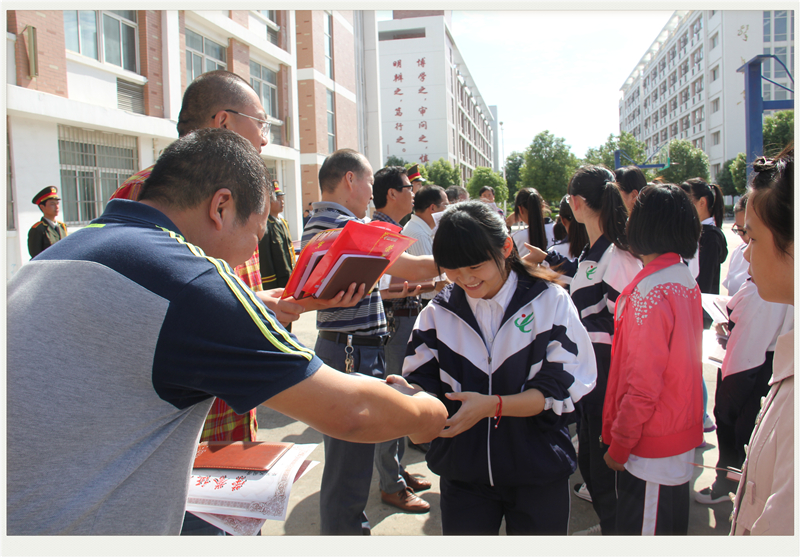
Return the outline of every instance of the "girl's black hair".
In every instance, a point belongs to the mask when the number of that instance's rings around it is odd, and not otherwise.
[[[681,184],[681,188],[695,199],[698,200],[705,198],[709,214],[713,217],[718,228],[722,227],[724,215],[724,199],[720,187],[715,184],[709,184],[699,177],[687,180]]]
[[[762,157],[757,158],[753,165],[755,174],[750,185],[749,205],[764,224],[772,233],[775,246],[788,257],[788,249],[794,240],[793,224],[794,194],[793,196],[794,176],[793,140],[773,159]]]
[[[748,190],[738,199],[734,206],[734,213],[736,214],[745,211],[747,206],[747,202],[749,198],[750,190]]]
[[[528,243],[539,248],[546,252],[548,245],[544,224],[543,205],[543,201],[537,190],[533,188],[523,188],[517,192],[515,199],[515,207],[514,212],[518,219],[520,218],[520,208],[524,206],[528,215],[528,228],[529,234]]]
[[[659,184],[645,187],[639,194],[634,204],[627,226],[627,237],[632,252],[640,256],[653,254],[676,253],[688,260],[695,256],[702,227],[694,204],[682,188],[672,184]]]
[[[614,174],[606,167],[599,165],[592,165],[579,168],[569,181],[568,194],[582,197],[590,209],[600,214],[600,224],[604,236],[618,248],[627,251],[628,247],[625,231],[628,215],[627,209],[624,203]]]
[[[566,219],[569,223],[568,235],[570,244],[569,253],[572,258],[578,258],[583,250],[589,242],[588,234],[585,225],[575,220],[570,206],[565,195],[561,200],[559,210],[559,215],[562,221]]]
[[[628,194],[630,194],[633,190],[640,191],[647,185],[646,179],[641,169],[636,166],[631,165],[619,168],[614,171],[617,184],[621,190]]]
[[[567,231],[562,221],[559,219],[554,223],[553,228],[553,234],[554,240],[559,242],[567,237]]]
[[[462,202],[447,208],[440,220],[433,243],[432,254],[440,273],[442,269],[455,269],[477,265],[491,259],[507,275],[512,269],[520,274],[555,283],[559,275],[552,271],[525,263],[521,260],[514,244],[510,256],[504,260],[502,251],[508,235],[505,221],[485,203],[476,200]]]

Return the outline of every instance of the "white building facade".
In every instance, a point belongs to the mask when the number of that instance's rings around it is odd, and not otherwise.
[[[494,132],[492,127],[493,117],[481,95],[452,37],[448,12],[439,12],[435,15],[416,16],[427,12],[395,12],[395,19],[378,22],[379,40],[379,62],[383,148],[383,161],[393,155],[413,163],[427,164],[443,158],[460,170],[463,184],[470,179],[477,166],[494,168]]]
[[[708,154],[711,178],[715,179],[724,162],[745,151],[744,75],[736,70],[758,54],[775,54],[791,70],[794,66],[794,12],[790,10],[755,11],[697,10],[675,12],[631,73],[621,88],[622,95],[619,106],[620,130],[631,133],[645,144],[648,157],[657,153],[672,139],[685,139]],[[762,74],[792,90],[793,86],[786,73],[774,59],[762,65]],[[764,100],[793,99],[793,94],[763,80],[762,87]]]

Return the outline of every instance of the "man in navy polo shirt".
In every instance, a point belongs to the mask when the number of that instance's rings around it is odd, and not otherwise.
[[[7,532],[11,535],[128,535],[179,534],[181,527],[191,469],[202,424],[216,395],[241,414],[262,403],[331,436],[354,442],[375,443],[414,433],[432,438],[442,430],[447,414],[440,401],[372,378],[345,375],[329,368],[276,321],[275,316],[231,270],[250,256],[266,228],[268,187],[264,162],[245,138],[224,129],[202,129],[177,140],[165,150],[145,183],[139,202],[112,199],[101,218],[56,244],[22,268],[8,286],[7,423]],[[60,317],[60,327],[45,338],[40,332],[40,306]],[[48,435],[41,435],[40,423],[48,423]]]

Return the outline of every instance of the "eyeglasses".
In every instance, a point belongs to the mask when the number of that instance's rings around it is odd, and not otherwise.
[[[254,117],[248,115],[231,109],[224,109],[224,111],[242,116],[258,122],[261,135],[265,138],[268,138],[268,136],[271,125],[269,121]]]
[[[395,188],[399,191],[401,191],[406,188],[413,188],[414,186],[410,184],[409,185],[405,185],[398,187],[400,188]]]
[[[571,205],[572,198],[577,197],[581,197],[583,200],[583,197],[578,195],[570,194],[569,193],[565,196],[566,198],[567,203]]]
[[[731,227],[732,232],[737,235],[741,237],[747,235],[747,230],[735,224]]]

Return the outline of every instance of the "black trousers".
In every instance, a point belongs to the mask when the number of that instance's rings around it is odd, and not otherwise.
[[[769,388],[769,380],[772,374],[773,352],[767,352],[765,363],[756,368],[728,376],[723,380],[719,368],[717,375],[714,415],[717,426],[717,434],[719,454],[717,468],[731,467],[741,469],[746,456],[744,448],[749,441],[761,406],[761,398],[767,395]],[[714,486],[714,492],[735,492],[739,482],[728,479],[725,472],[718,470]]]
[[[689,482],[674,487],[645,481],[634,476],[626,470],[617,473],[617,488],[618,498],[616,531],[621,535],[686,535],[688,531],[690,493]]]
[[[583,479],[592,498],[592,505],[600,521],[602,535],[613,535],[616,530],[617,496],[616,487],[616,472],[609,468],[604,460],[604,455],[609,447],[601,442],[602,424],[602,416],[584,411],[581,415],[578,430],[579,445],[578,452],[578,465]]]
[[[440,481],[442,525],[443,535],[498,535],[504,517],[506,522],[506,534],[511,535],[566,535],[568,531],[570,510],[569,478],[543,485],[501,486],[478,485],[449,480],[441,476]]]

